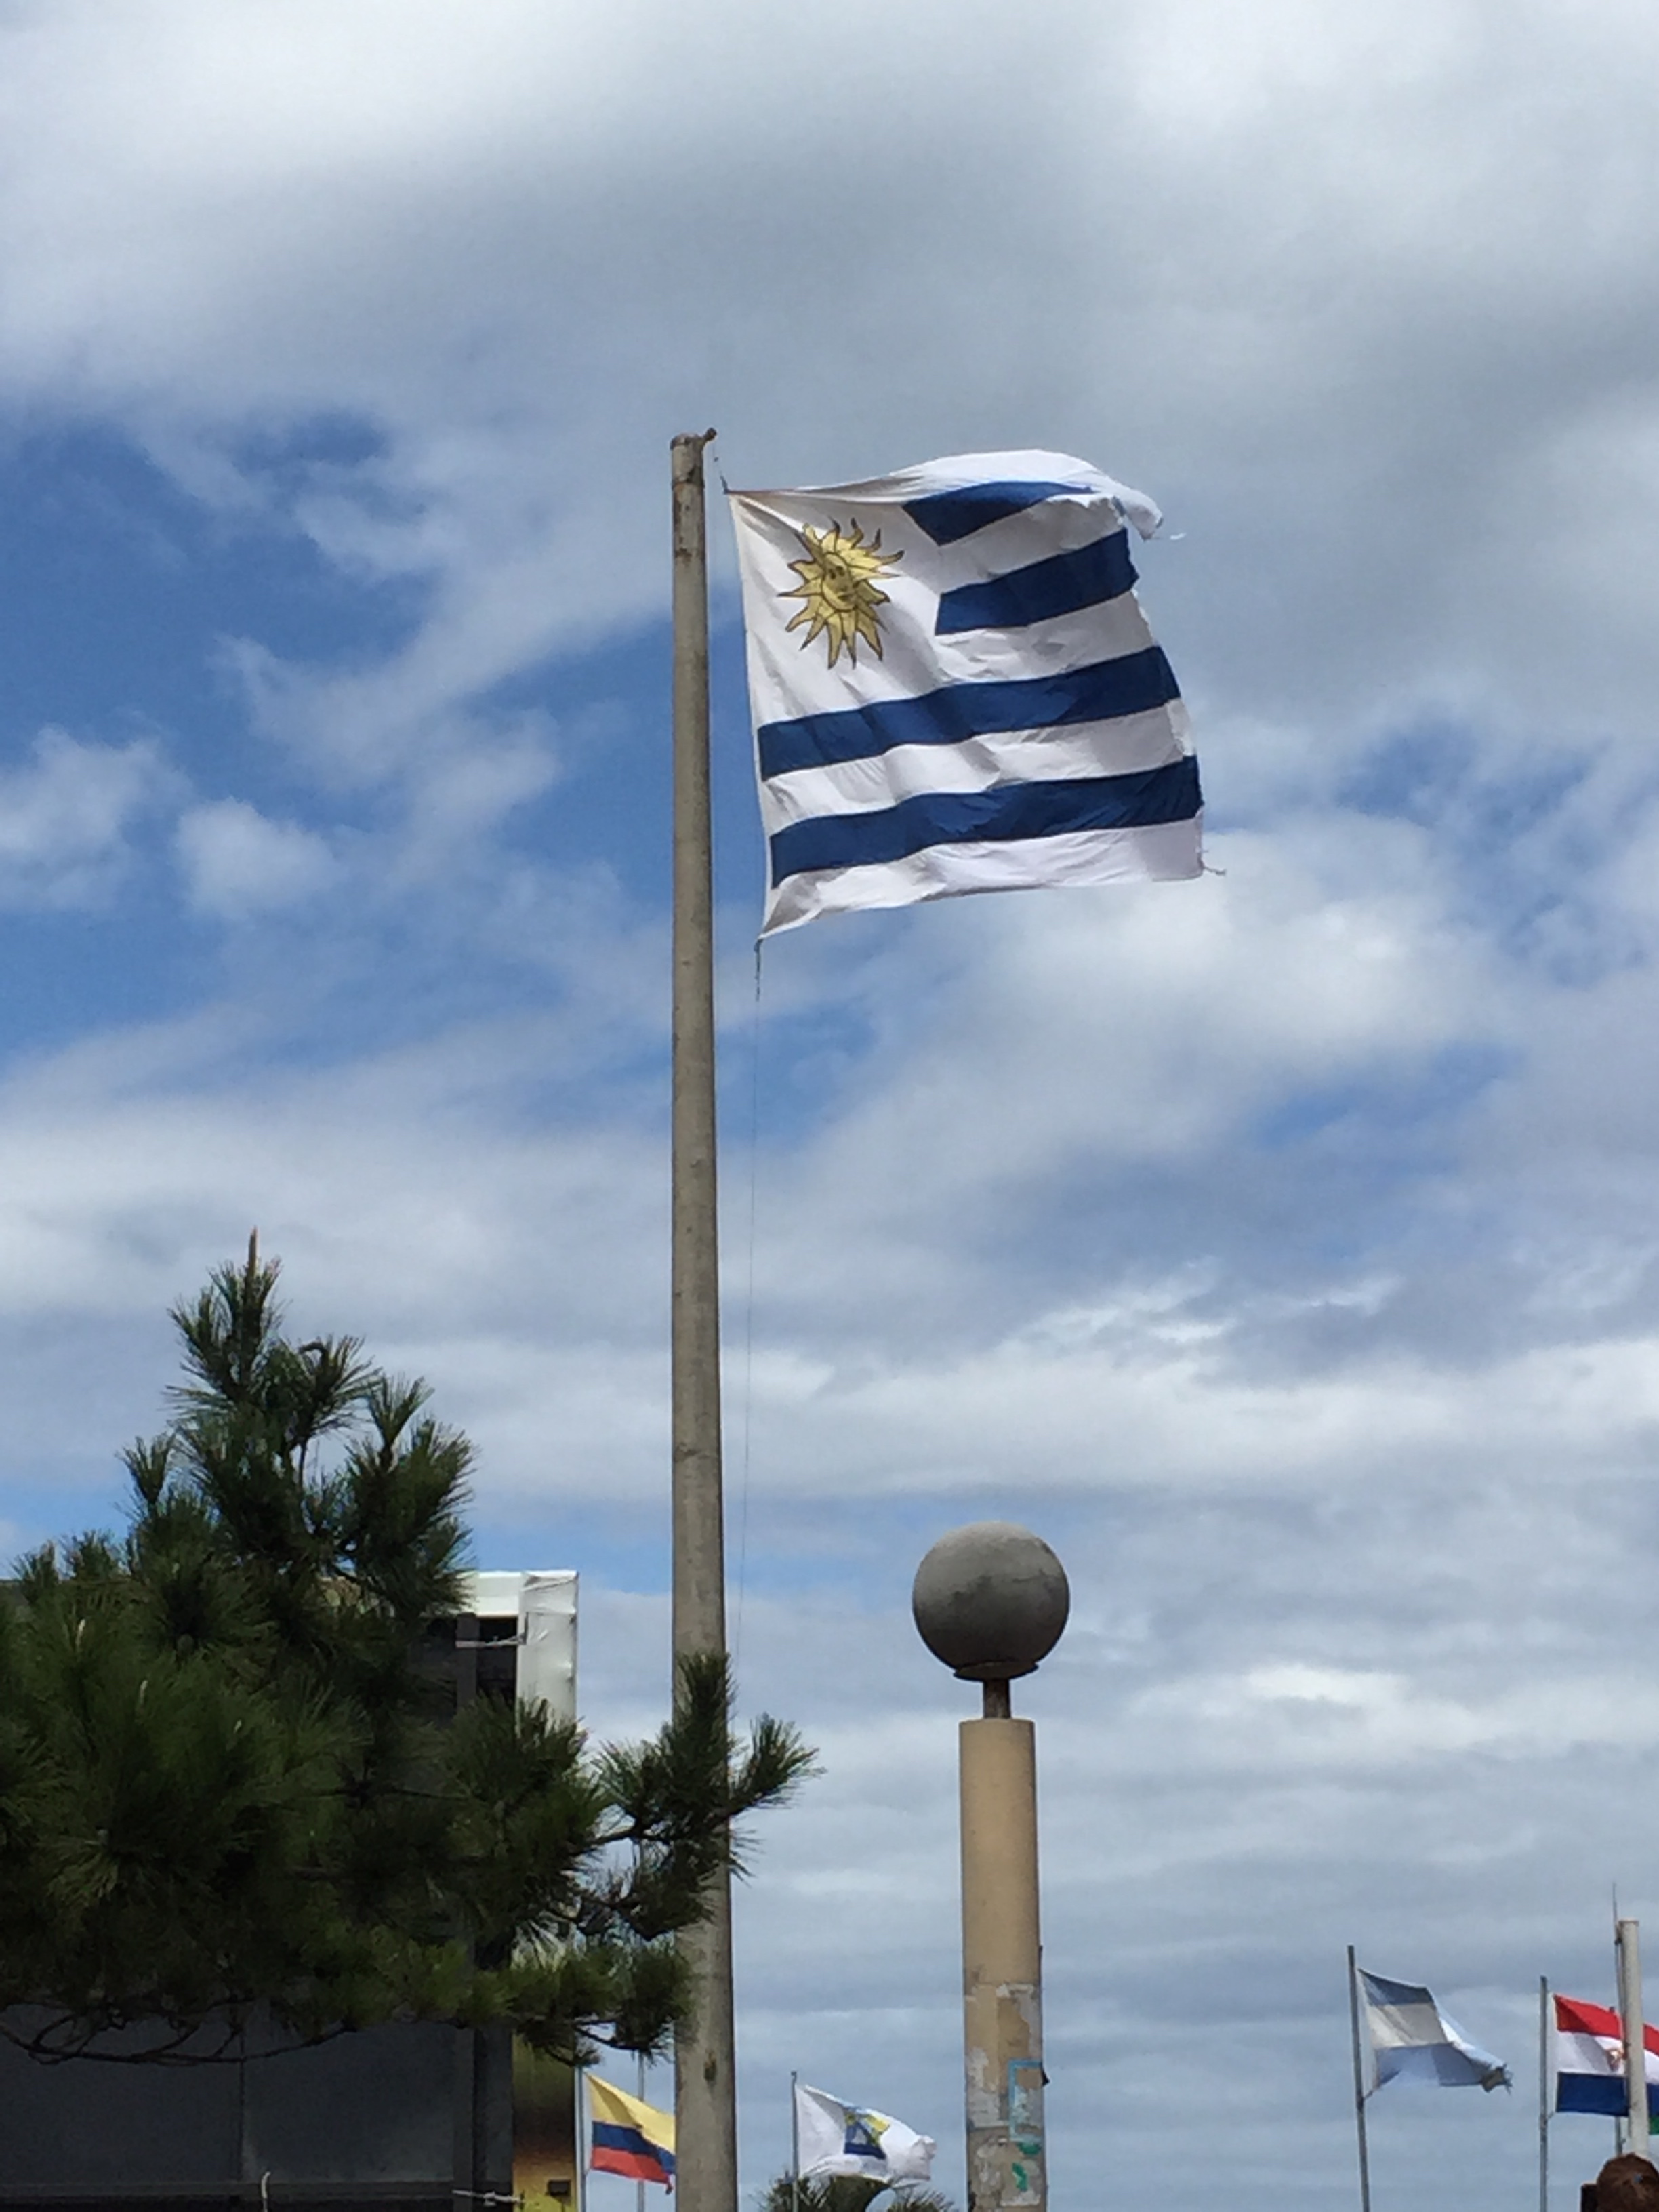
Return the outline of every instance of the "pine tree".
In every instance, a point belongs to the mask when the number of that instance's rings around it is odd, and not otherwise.
[[[957,2212],[957,2207],[947,2195],[927,2184],[905,2182],[893,2183],[862,2175],[795,2175],[787,2172],[770,2180],[757,2200],[759,2212],[866,2212],[879,2199],[879,2212]]]
[[[256,2015],[305,2041],[393,2019],[507,2023],[540,2051],[574,2059],[598,2040],[647,2051],[660,2046],[685,1998],[673,1936],[696,1920],[711,1875],[735,1856],[732,1821],[787,1797],[811,1765],[793,1730],[764,1716],[736,1739],[724,1666],[711,1659],[684,1668],[672,1718],[645,1744],[599,1748],[548,1711],[482,1698],[457,1710],[440,1624],[459,1610],[470,1445],[428,1414],[424,1387],[390,1377],[349,1337],[290,1341],[275,1295],[277,1272],[251,1243],[246,1265],[222,1267],[193,1304],[174,1310],[185,1366],[167,1431],[127,1453],[133,1504],[125,1535],[90,1534],[30,1557],[0,1611],[0,2030],[43,2058],[114,2053],[182,2063],[233,2056]]]

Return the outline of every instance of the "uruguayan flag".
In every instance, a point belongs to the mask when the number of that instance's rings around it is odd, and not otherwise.
[[[1184,705],[1136,599],[1127,524],[1150,538],[1161,520],[1152,502],[1075,459],[1030,452],[951,457],[871,482],[799,490],[732,493],[770,889],[763,930],[770,933],[826,914],[988,890],[1199,875],[1200,795]]]

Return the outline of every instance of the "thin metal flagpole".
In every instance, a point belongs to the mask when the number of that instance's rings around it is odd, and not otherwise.
[[[1370,2212],[1370,2197],[1364,2075],[1361,2043],[1358,1978],[1354,1946],[1349,1945],[1346,1951],[1349,1990],[1356,2122],[1357,2128],[1361,2212]]]
[[[645,2101],[647,2073],[645,2053],[636,2052],[636,2094],[641,2104]],[[646,2212],[646,2183],[642,2178],[635,2181],[635,2212]]]
[[[790,2068],[790,2203],[795,2212],[801,2212],[801,2100],[796,2095],[796,2086],[802,2076]]]
[[[703,453],[712,431],[672,440],[673,833],[671,1353],[672,1528],[672,1649],[677,1669],[687,1657],[726,1654],[721,1443],[707,558]],[[690,2016],[675,2035],[676,2183],[681,2212],[738,2212],[730,1876],[724,1869],[711,1881],[706,1918],[678,1939],[690,1978]]]
[[[1547,1976],[1540,1972],[1537,1981],[1537,2212],[1551,2212],[1551,1988]]]
[[[586,2212],[589,2196],[588,2162],[591,2154],[591,2123],[589,2119],[586,2069],[579,2066],[574,2070],[574,2172],[573,2194],[574,2212]]]

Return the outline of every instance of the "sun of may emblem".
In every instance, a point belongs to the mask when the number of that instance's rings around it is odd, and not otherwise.
[[[879,531],[867,544],[857,522],[842,526],[832,522],[820,532],[807,525],[799,534],[807,556],[789,564],[802,581],[780,596],[804,602],[787,626],[788,632],[808,624],[803,650],[821,635],[827,637],[829,664],[833,668],[843,649],[855,665],[860,639],[880,658],[884,653],[878,609],[890,601],[878,580],[902,557],[902,553],[883,554]]]

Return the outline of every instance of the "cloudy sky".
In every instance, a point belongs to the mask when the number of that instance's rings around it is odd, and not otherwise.
[[[819,925],[772,945],[755,1006],[759,872],[729,533],[714,516],[732,1571],[744,1698],[796,1717],[823,1749],[823,1776],[768,1834],[739,1923],[746,2185],[783,2162],[788,2069],[934,2132],[960,2185],[951,1684],[915,1641],[905,1601],[915,1560],[943,1528],[992,1514],[1030,1521],[1067,1559],[1074,1626],[1022,1700],[1041,1725],[1055,2201],[1310,2209],[1354,2200],[1342,1954],[1434,1988],[1517,2072],[1514,2097],[1385,2092],[1372,2123],[1376,2203],[1498,2212],[1532,2185],[1537,1982],[1610,1996],[1609,1889],[1659,1925],[1659,1668],[1651,1649],[1659,1437],[1659,15],[1630,0],[847,1],[828,11],[756,0],[6,0],[0,10],[0,1358],[4,1531],[12,1549],[118,1513],[118,1447],[156,1422],[172,1359],[165,1310],[258,1226],[305,1328],[356,1330],[477,1437],[480,1563],[582,1569],[586,1710],[602,1731],[649,1723],[665,1686],[666,441],[713,422],[733,484],[844,480],[957,450],[1073,451],[1158,498],[1178,533],[1141,553],[1144,598],[1196,715],[1217,870],[1198,884],[975,901]],[[1556,2128],[1559,2208],[1606,2154],[1600,2123]]]

